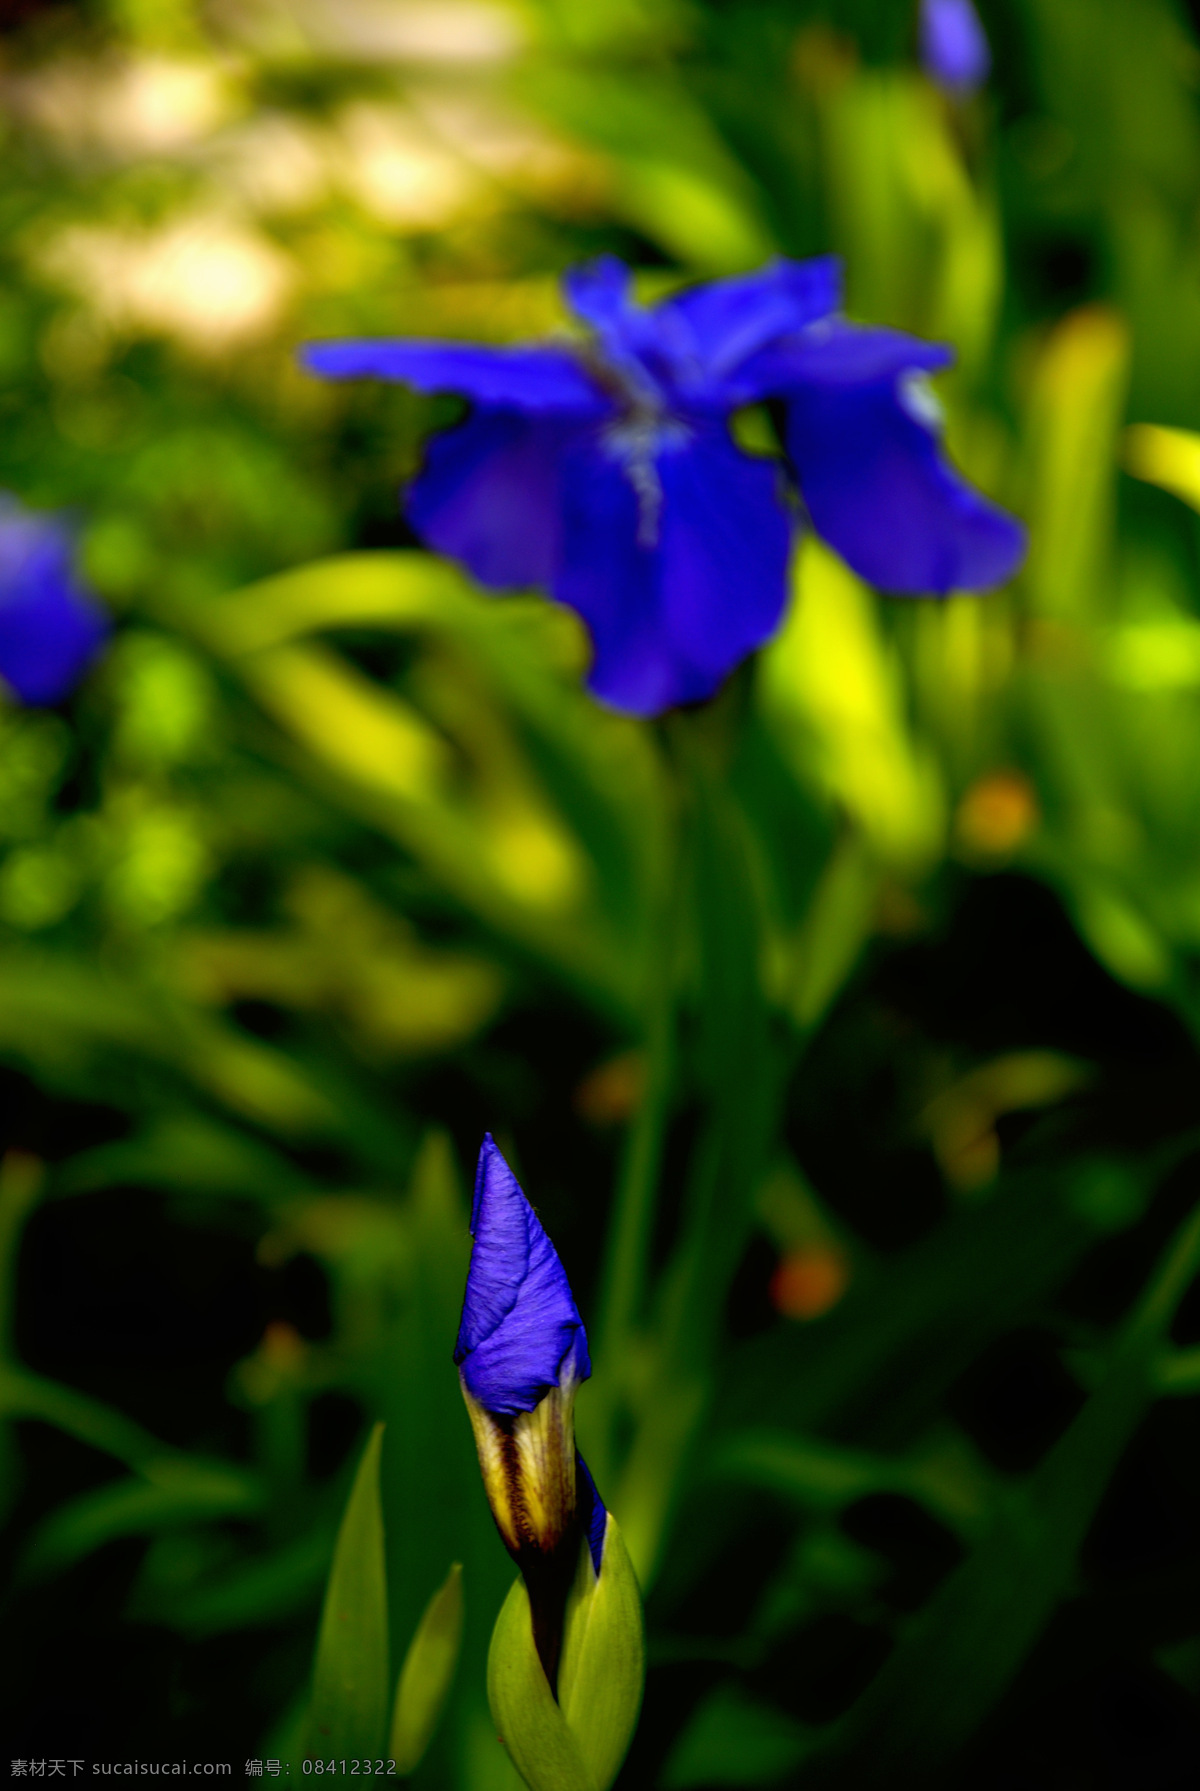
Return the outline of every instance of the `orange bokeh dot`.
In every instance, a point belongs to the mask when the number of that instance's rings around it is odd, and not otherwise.
[[[966,792],[958,809],[957,830],[961,842],[971,850],[988,854],[1003,855],[1012,851],[1025,840],[1037,825],[1039,812],[1036,794],[1027,778],[1014,770],[1000,770],[981,777]]]
[[[808,1246],[790,1250],[779,1263],[771,1279],[769,1290],[771,1300],[777,1311],[786,1317],[803,1320],[815,1319],[831,1309],[843,1295],[850,1279],[848,1263],[841,1252],[827,1246]]]

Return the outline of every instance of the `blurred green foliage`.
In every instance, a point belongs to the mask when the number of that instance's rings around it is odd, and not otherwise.
[[[405,1646],[453,1561],[462,1561],[466,1628],[449,1710],[414,1783],[486,1791],[515,1784],[486,1714],[486,1642],[507,1586],[450,1361],[467,1254],[464,1181],[484,1126],[495,1130],[561,1249],[592,1332],[596,1376],[579,1401],[580,1439],[648,1589],[650,1684],[624,1785],[1020,1783],[1179,1784],[1200,1747],[1200,1474],[1194,1200],[1200,935],[1200,57],[1193,9],[1164,0],[992,0],[993,81],[968,105],[940,95],[914,66],[915,8],[867,0],[337,0],[98,0],[4,8],[0,206],[0,487],[78,517],[84,566],[120,623],[109,655],[64,711],[0,713],[0,1452],[12,1577],[3,1678],[26,1754],[283,1756],[301,1747],[321,1596],[366,1427],[380,1419],[390,1633]],[[588,646],[574,618],[535,599],[487,600],[407,535],[395,494],[452,404],[369,383],[332,389],[297,371],[294,345],[317,334],[436,334],[504,342],[556,327],[561,268],[603,248],[634,261],[648,292],[784,254],[842,253],[851,313],[951,341],[959,363],[939,385],[958,462],[1032,527],[1029,567],[1010,591],[935,604],[884,602],[808,541],[784,631],[707,709],[646,727],[600,711],[579,688]]]

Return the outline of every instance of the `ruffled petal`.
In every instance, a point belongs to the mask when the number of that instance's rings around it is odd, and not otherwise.
[[[677,364],[680,378],[689,385],[724,379],[756,352],[780,337],[791,335],[836,312],[841,302],[841,264],[836,256],[826,256],[802,262],[780,258],[751,274],[703,284],[664,301],[652,313]]]
[[[474,1242],[454,1359],[468,1392],[490,1413],[531,1412],[554,1386],[587,1378],[591,1371],[583,1325],[559,1257],[489,1133],[485,1138],[478,1163],[471,1223]]]
[[[24,704],[37,706],[58,703],[71,692],[107,636],[110,624],[103,611],[87,594],[73,574],[74,543],[69,530],[53,518],[26,514],[12,499],[0,502],[0,675]]]
[[[424,392],[456,392],[483,405],[506,406],[533,413],[573,410],[584,415],[601,414],[610,404],[569,349],[553,347],[498,348],[452,343],[379,339],[310,343],[300,350],[300,362],[310,371],[329,378],[371,377],[407,383]]]
[[[591,633],[596,655],[588,684],[596,696],[625,712],[652,716],[674,705],[708,698],[737,663],[772,634],[784,609],[791,526],[772,464],[740,454],[722,429],[666,427],[650,449],[613,431],[606,441],[581,445],[564,461],[562,565],[553,594],[581,614]]]
[[[559,418],[528,418],[513,411],[481,409],[464,423],[431,440],[424,468],[410,489],[407,512],[415,528],[432,548],[463,563],[478,582],[491,589],[550,588],[558,561],[561,530],[561,454],[579,430]]]

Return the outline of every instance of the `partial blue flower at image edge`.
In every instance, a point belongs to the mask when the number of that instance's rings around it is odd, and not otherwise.
[[[52,706],[70,694],[97,655],[109,633],[109,620],[78,578],[74,566],[76,549],[72,530],[58,517],[26,510],[11,494],[0,493],[0,678],[21,703],[30,706]]]
[[[566,275],[566,301],[590,332],[585,339],[507,348],[390,339],[312,343],[301,351],[305,366],[324,377],[401,380],[424,392],[454,392],[472,401],[467,420],[435,437],[409,494],[408,516],[431,548],[459,561],[481,585],[494,591],[539,588],[580,614],[593,639],[592,692],[617,710],[646,716],[711,696],[732,669],[777,630],[786,604],[789,557],[799,515],[793,487],[813,528],[862,577],[890,594],[933,595],[990,588],[1012,576],[1026,551],[1022,526],[961,479],[943,455],[935,404],[921,382],[953,359],[951,351],[892,330],[853,325],[840,317],[841,273],[836,259],[777,260],[754,273],[697,286],[647,309],[633,300],[630,270],[609,256]],[[728,427],[735,411],[768,400],[782,414],[783,460],[745,453]]]
[[[922,0],[919,28],[921,58],[923,66],[932,80],[952,94],[969,94],[986,82],[991,68],[991,55],[988,42],[972,0]]]

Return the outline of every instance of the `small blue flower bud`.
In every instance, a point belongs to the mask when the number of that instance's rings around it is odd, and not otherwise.
[[[606,1513],[574,1443],[574,1401],[577,1387],[592,1372],[584,1328],[559,1257],[489,1133],[480,1151],[471,1221],[474,1241],[455,1356],[475,1437],[485,1488],[502,1539],[520,1568],[528,1589],[536,1648],[552,1693],[555,1688],[565,1606],[585,1535],[591,1546],[595,1571],[599,1571]]]
[[[990,72],[991,58],[988,42],[971,0],[922,0],[920,23],[921,58],[926,71],[938,85],[954,93],[969,93],[982,85]]]

